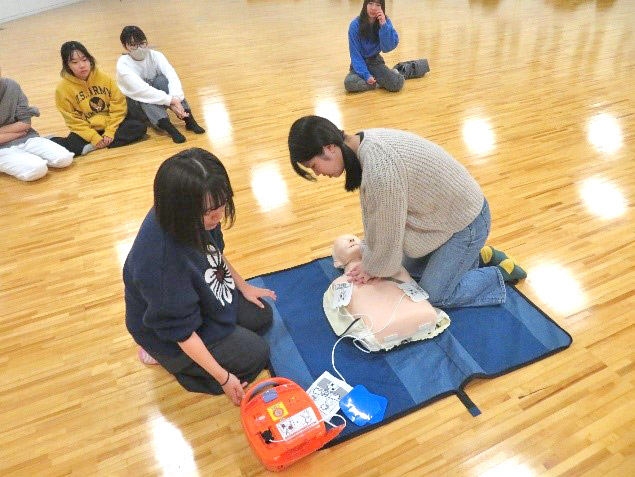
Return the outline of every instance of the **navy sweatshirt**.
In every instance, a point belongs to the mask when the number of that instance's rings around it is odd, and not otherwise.
[[[236,327],[237,301],[237,291],[232,277],[220,254],[225,249],[220,225],[210,232],[214,243],[219,247],[218,252],[212,247],[205,255],[199,250],[179,244],[159,226],[154,208],[146,215],[124,265],[123,278],[125,287],[126,327],[136,342],[161,363],[163,359],[176,357],[183,353],[177,342],[186,341],[195,330],[206,345],[227,337]]]

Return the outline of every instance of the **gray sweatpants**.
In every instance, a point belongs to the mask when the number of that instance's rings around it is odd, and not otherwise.
[[[380,54],[364,59],[369,71],[377,81],[377,85],[370,85],[361,77],[356,73],[351,65],[350,70],[344,81],[345,91],[352,92],[361,92],[373,89],[377,86],[385,89],[391,92],[396,92],[402,89],[404,82],[404,77],[396,71],[387,67],[383,58]]]
[[[128,115],[133,118],[144,122],[149,121],[153,127],[158,128],[158,123],[161,119],[168,118],[167,107],[168,106],[145,103],[134,100],[130,98],[127,98],[128,110]],[[146,82],[155,88],[163,91],[169,94],[168,80],[164,75],[160,74],[154,78]],[[189,105],[185,99],[181,103],[184,109],[190,110]]]
[[[262,309],[245,299],[242,293],[238,292],[237,326],[230,335],[216,343],[206,343],[206,347],[221,366],[233,374],[241,381],[252,382],[269,363],[269,346],[262,336],[272,325],[273,313],[271,306],[263,300],[266,308]],[[193,392],[220,395],[224,392],[220,384],[186,354],[182,351],[178,357],[159,360],[163,367],[173,374],[179,383],[187,390]]]

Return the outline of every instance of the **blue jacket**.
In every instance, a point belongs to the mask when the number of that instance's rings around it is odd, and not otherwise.
[[[380,27],[379,32],[378,39],[369,40],[361,37],[359,31],[359,17],[356,17],[350,24],[348,33],[349,43],[349,49],[353,70],[366,81],[372,76],[369,71],[366,64],[365,59],[377,55],[380,51],[386,53],[395,49],[399,42],[399,37],[389,18],[386,18],[386,23]]]
[[[123,278],[125,287],[126,327],[136,342],[161,363],[162,358],[174,358],[183,353],[177,342],[186,341],[195,330],[206,345],[223,339],[235,329],[237,310],[237,290],[225,263],[219,255],[225,247],[220,225],[210,232],[213,240],[220,250],[205,254],[198,250],[179,244],[159,226],[154,208],[146,215],[124,265]]]

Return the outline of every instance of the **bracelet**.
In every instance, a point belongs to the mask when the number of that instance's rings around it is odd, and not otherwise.
[[[230,378],[230,372],[228,371],[226,372],[228,373],[226,381],[222,384],[221,383],[221,387],[225,386],[228,382]]]

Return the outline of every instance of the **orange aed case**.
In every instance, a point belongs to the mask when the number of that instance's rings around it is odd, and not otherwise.
[[[338,435],[345,425],[337,426],[327,431],[319,410],[313,401],[303,389],[291,380],[277,377],[263,380],[253,385],[246,393],[241,403],[241,419],[249,444],[258,458],[268,470],[279,471],[305,456],[317,450]]]

